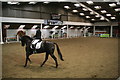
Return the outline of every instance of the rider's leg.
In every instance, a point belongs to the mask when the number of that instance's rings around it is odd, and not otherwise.
[[[37,53],[35,46],[36,45],[32,45],[33,47],[33,53]]]

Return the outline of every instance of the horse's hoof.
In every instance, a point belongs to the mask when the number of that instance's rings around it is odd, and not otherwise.
[[[58,66],[55,67],[58,68]]]
[[[63,61],[64,61],[64,59],[60,59]]]
[[[24,67],[26,67],[25,65]]]
[[[39,66],[42,67],[43,67],[43,65]]]

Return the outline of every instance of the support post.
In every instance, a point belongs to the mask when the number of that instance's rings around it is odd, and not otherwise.
[[[2,31],[2,18],[0,18],[0,44],[4,44],[3,40]]]
[[[95,36],[95,26],[93,26],[93,36]]]
[[[3,40],[2,29],[2,2],[0,0],[0,44],[4,44]]]
[[[69,29],[68,25],[67,24],[67,38],[69,38],[69,34],[68,36],[69,32],[68,33]]]
[[[110,31],[110,37],[114,37],[112,36],[113,34],[113,26],[111,24]]]
[[[17,34],[17,42],[19,42],[19,36]]]
[[[42,29],[42,22],[41,24],[41,31]]]
[[[3,44],[2,33],[2,2],[0,1],[0,80],[2,79],[2,45],[1,44]]]
[[[42,22],[40,26],[41,30],[41,38],[45,38],[43,36],[43,32],[42,28],[43,30],[42,26]]]
[[[83,32],[83,36],[86,37],[86,27],[85,25]]]

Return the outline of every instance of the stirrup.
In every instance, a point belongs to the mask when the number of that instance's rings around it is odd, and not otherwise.
[[[38,52],[36,50],[32,52],[35,54]]]

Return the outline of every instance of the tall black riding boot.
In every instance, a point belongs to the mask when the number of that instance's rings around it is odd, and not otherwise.
[[[33,53],[37,53],[35,46],[34,44],[33,47]]]

